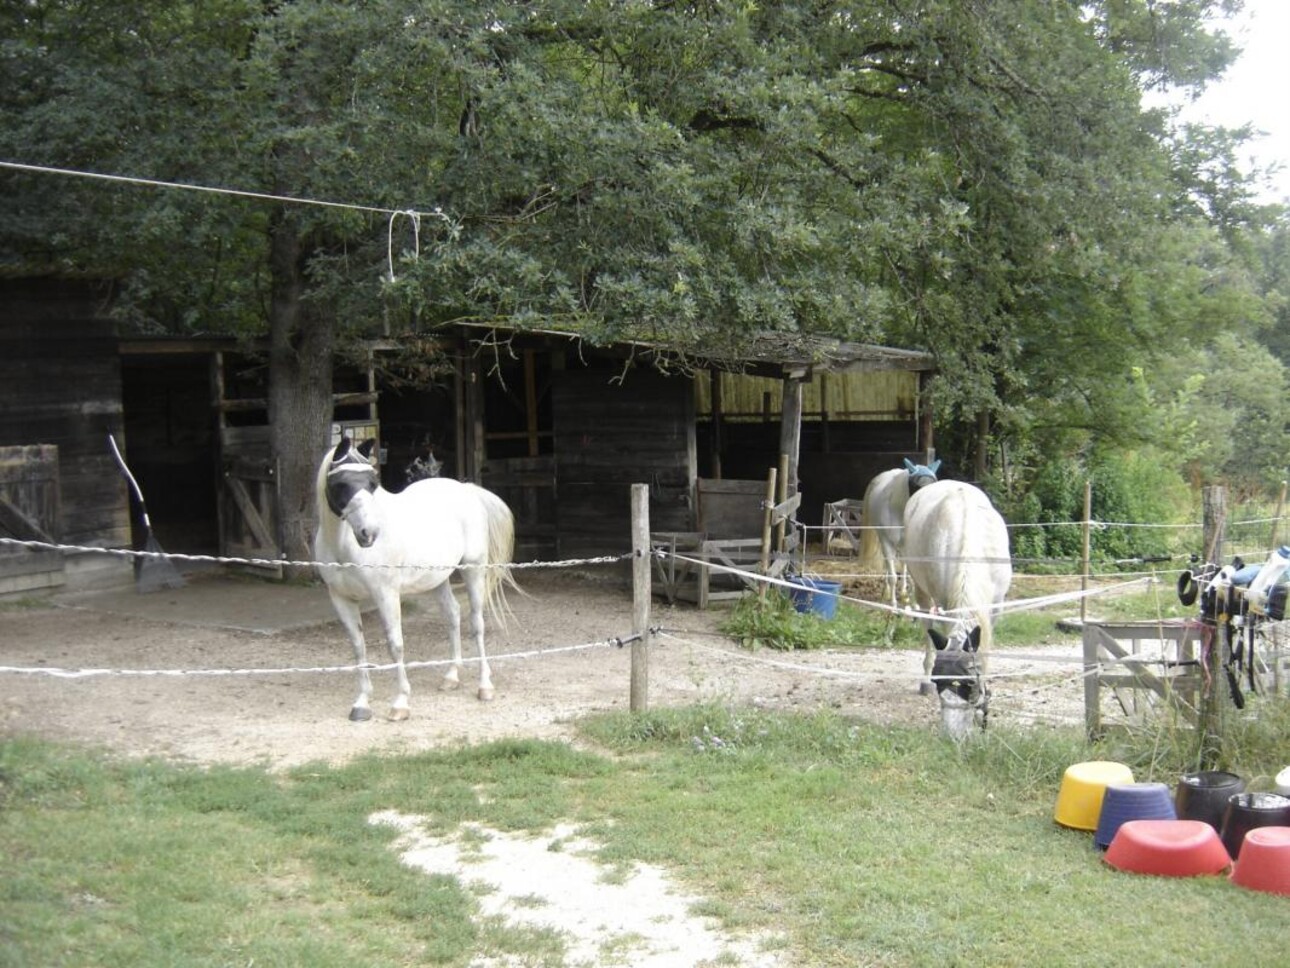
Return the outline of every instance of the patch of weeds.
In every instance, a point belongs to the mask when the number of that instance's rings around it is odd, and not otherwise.
[[[621,934],[611,935],[601,941],[598,946],[600,959],[602,964],[630,964],[629,956],[647,941],[642,935],[632,932],[627,932]]]
[[[922,632],[917,624],[901,618],[860,608],[840,601],[833,619],[827,619],[813,612],[798,612],[788,597],[769,593],[765,598],[749,595],[739,600],[720,630],[738,639],[746,649],[769,648],[780,650],[814,650],[830,648],[905,648],[922,646]]]
[[[23,596],[24,597],[11,598],[0,600],[0,613],[8,612],[47,608],[51,608],[51,601],[46,598]]]
[[[730,754],[736,752],[736,744],[732,741],[725,740],[717,734],[705,723],[702,727],[700,734],[691,737],[691,745],[696,753],[715,753]]]
[[[492,835],[475,825],[467,824],[462,827],[459,841],[462,855],[470,854],[475,856],[482,855],[484,845],[492,841]]]

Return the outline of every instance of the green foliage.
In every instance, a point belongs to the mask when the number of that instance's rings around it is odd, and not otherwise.
[[[798,612],[789,596],[771,590],[764,598],[749,594],[739,600],[722,626],[722,631],[738,639],[747,649],[770,648],[780,650],[809,650],[856,646],[884,645],[891,647],[921,646],[921,631],[908,622],[840,601],[832,620],[811,612]]]
[[[471,0],[321,1],[117,2],[11,4],[2,17],[0,158],[317,200],[446,214],[414,226],[385,212],[298,206],[9,171],[0,172],[0,260],[13,270],[96,273],[120,280],[115,310],[134,331],[264,333],[274,307],[295,307],[283,330],[427,336],[438,325],[462,320],[574,330],[597,342],[626,337],[657,339],[686,354],[746,345],[749,332],[812,333],[931,349],[942,373],[931,392],[947,453],[968,454],[978,412],[994,415],[994,443],[1032,467],[1036,457],[1152,442],[1209,479],[1257,466],[1258,481],[1274,480],[1280,374],[1243,350],[1284,309],[1283,262],[1258,234],[1274,215],[1244,204],[1242,173],[1228,164],[1241,133],[1181,130],[1140,104],[1144,84],[1201,85],[1232,60],[1231,40],[1206,26],[1219,0],[1053,4],[1006,0],[984,7],[934,0],[913,19],[888,4],[604,4],[556,0],[482,10]],[[1226,409],[1215,398],[1230,366],[1258,366],[1259,383]],[[272,300],[299,272],[300,300]],[[1218,368],[1220,379],[1197,388],[1192,377]],[[271,259],[270,238],[293,243]],[[1228,412],[1234,426],[1201,418]]]
[[[1191,506],[1186,486],[1170,462],[1159,459],[1159,454],[1150,450],[1121,452],[1106,449],[1083,459],[1058,457],[1037,467],[1025,493],[1003,501],[1005,516],[1017,525],[1011,531],[1014,559],[1042,571],[1046,565],[1059,572],[1071,573],[1071,565],[1082,561],[1085,482],[1091,485],[1091,517],[1098,525],[1090,536],[1090,553],[1098,572],[1119,560],[1158,558],[1194,550],[1186,545],[1190,537],[1182,531],[1167,527],[1195,519],[1187,516]],[[1134,524],[1165,527],[1120,527]]]

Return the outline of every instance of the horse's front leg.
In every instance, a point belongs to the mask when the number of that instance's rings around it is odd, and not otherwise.
[[[329,589],[329,594],[335,611],[350,639],[358,669],[359,693],[351,709],[349,716],[350,721],[365,721],[371,718],[370,700],[371,688],[370,676],[366,664],[366,647],[360,607],[357,602],[342,596]]]
[[[384,628],[391,658],[395,665],[398,691],[387,717],[393,721],[402,721],[409,718],[410,684],[406,671],[404,656],[404,643],[401,622],[401,603],[398,591],[389,591],[376,595],[376,603]]]
[[[435,590],[440,609],[446,620],[450,648],[451,662],[445,675],[441,686],[442,690],[454,690],[460,687],[460,676],[462,661],[460,631],[460,607],[451,589],[449,581],[445,580]]]

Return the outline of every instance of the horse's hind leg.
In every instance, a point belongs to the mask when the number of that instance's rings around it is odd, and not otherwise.
[[[900,575],[903,568],[903,562],[899,560],[896,547],[885,535],[879,538],[883,556],[884,572],[884,585],[889,597],[889,602],[894,608],[900,604],[898,599]]]
[[[460,672],[462,662],[460,632],[460,607],[451,589],[449,581],[445,580],[434,589],[441,610],[446,620],[450,647],[451,661],[441,686],[442,690],[454,690],[460,687]]]
[[[335,611],[350,639],[358,667],[359,693],[351,709],[349,716],[351,721],[364,721],[371,718],[370,700],[371,690],[370,676],[366,666],[366,647],[359,604],[332,592],[331,599]]]
[[[485,638],[484,615],[486,578],[484,571],[478,568],[464,569],[464,579],[470,606],[471,630],[479,658],[479,679],[478,698],[482,701],[491,701],[494,697],[494,690],[491,678],[491,671],[485,654]]]

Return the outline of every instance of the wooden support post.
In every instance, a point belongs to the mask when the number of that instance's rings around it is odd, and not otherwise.
[[[722,372],[715,370],[709,370],[711,410],[711,436],[710,445],[711,477],[721,480],[722,474],[723,426],[723,409]]]
[[[785,494],[797,494],[803,393],[803,377],[791,376],[783,379],[783,402],[779,453],[787,456],[787,464],[786,479],[783,483]]]
[[[763,575],[769,575],[773,509],[775,502],[777,472],[775,468],[769,468],[765,495],[760,564],[760,570]],[[767,583],[763,582],[759,584],[759,600],[764,601],[767,587]]]
[[[928,399],[930,376],[927,372],[919,372],[918,377],[918,390],[915,402],[917,413],[918,436],[917,448],[932,453],[935,447],[934,431],[932,417],[932,409]]]
[[[469,383],[467,389],[471,444],[471,463],[470,480],[477,484],[481,483],[484,464],[487,457],[486,424],[484,409],[484,371],[478,359],[470,361],[469,369]]]
[[[633,564],[633,629],[634,639],[631,646],[630,712],[644,712],[648,707],[649,651],[651,643],[650,614],[652,596],[651,579],[649,508],[649,486],[643,483],[632,485],[631,493]]]
[[[778,469],[778,484],[774,504],[782,504],[788,499],[788,493],[789,459],[787,454],[781,454]],[[781,518],[775,523],[774,550],[778,553],[783,553],[785,546],[786,520]]]
[[[821,451],[828,455],[831,451],[831,439],[829,413],[829,382],[827,373],[819,373],[819,380]]]
[[[454,462],[451,471],[444,472],[463,480],[470,480],[469,453],[467,449],[469,438],[468,428],[469,424],[467,399],[468,369],[467,358],[458,345],[455,358],[454,403],[455,420],[454,425]]]

